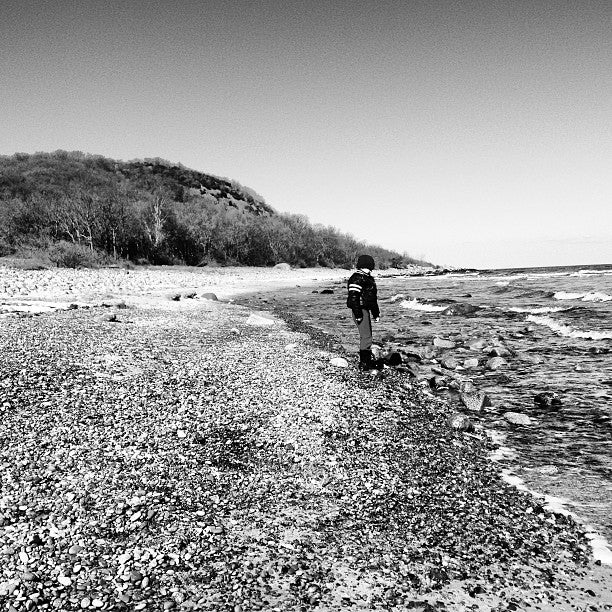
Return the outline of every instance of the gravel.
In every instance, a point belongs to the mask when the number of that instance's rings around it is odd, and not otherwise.
[[[335,343],[287,316],[287,324],[241,307],[208,300],[160,301],[157,307],[115,309],[112,322],[94,307],[0,320],[0,604],[7,610],[345,610],[466,609],[466,605],[489,609],[604,609],[611,601],[607,574],[592,564],[583,530],[570,519],[544,510],[539,501],[507,485],[487,457],[493,446],[483,433],[467,434],[450,428],[448,405],[415,388],[400,373],[385,371],[375,377],[359,375],[351,358],[334,351]],[[334,367],[330,359],[347,357],[349,368]]]

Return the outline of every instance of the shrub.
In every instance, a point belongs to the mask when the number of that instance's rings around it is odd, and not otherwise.
[[[88,248],[82,245],[63,241],[60,241],[49,249],[48,258],[58,267],[68,268],[89,267],[96,267],[102,263],[102,257]]]

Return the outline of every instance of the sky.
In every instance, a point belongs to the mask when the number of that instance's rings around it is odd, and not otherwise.
[[[0,153],[76,150],[124,160],[157,156],[208,173],[233,179],[256,190],[277,211],[304,214],[314,223],[332,225],[361,239],[442,265],[483,268],[612,263],[612,4],[607,0],[556,1],[520,0],[447,1],[193,0],[177,1],[109,0],[2,0],[0,7]]]

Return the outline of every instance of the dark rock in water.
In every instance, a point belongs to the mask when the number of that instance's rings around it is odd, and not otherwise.
[[[111,314],[104,315],[103,320],[106,322],[118,322],[118,318],[116,314],[115,313],[111,313]]]
[[[537,394],[534,398],[534,402],[538,407],[543,408],[548,408],[561,406],[562,402],[556,393],[550,392],[544,392]]]
[[[401,353],[403,356],[403,361],[405,362],[406,361],[410,362],[419,363],[421,362],[423,358],[421,354],[415,352],[404,350],[402,348]]]
[[[448,419],[448,423],[452,429],[460,431],[472,431],[474,428],[473,424],[467,416],[461,413],[453,413]]]
[[[430,321],[423,320],[425,321],[421,321],[421,325],[424,325],[429,326],[434,324]]]
[[[213,293],[204,293],[199,296],[203,299],[214,301],[218,301],[218,297]]]
[[[325,295],[329,294],[333,294],[334,292],[334,290],[330,289],[324,289],[320,291],[320,294]]]
[[[181,294],[179,293],[175,293],[177,294],[171,294],[169,297],[170,300],[175,301],[180,301],[181,297]]]
[[[314,290],[310,293],[317,294],[320,292],[318,290]]]
[[[445,315],[469,315],[473,314],[481,309],[479,306],[475,306],[468,303],[458,303],[450,306],[441,312]]]
[[[589,353],[597,355],[602,354],[606,354],[610,353],[611,349],[606,347],[592,347],[590,348],[589,349]]]
[[[429,384],[432,390],[438,390],[446,388],[446,384],[447,380],[444,376],[434,376],[429,379]]]
[[[461,393],[460,398],[463,405],[469,410],[473,412],[481,412],[486,407],[492,406],[492,403],[489,397],[485,393],[477,391],[467,392]]]
[[[386,355],[383,359],[385,363],[390,366],[397,366],[402,364],[402,358],[400,352],[394,351]]]

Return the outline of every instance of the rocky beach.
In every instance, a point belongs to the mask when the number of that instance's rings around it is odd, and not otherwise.
[[[38,610],[369,610],[612,610],[611,567],[595,561],[585,528],[565,514],[548,511],[543,501],[508,484],[491,456],[497,446],[481,425],[467,431],[453,426],[456,406],[417,383],[405,370],[389,368],[375,375],[360,375],[339,339],[314,326],[321,316],[308,317],[279,303],[273,315],[274,299],[252,293],[287,288],[321,291],[345,279],[346,270],[214,268],[63,270],[26,270],[0,266],[0,604],[7,611]]]

